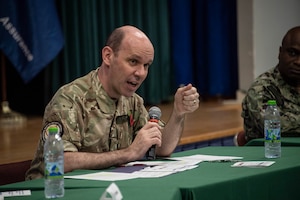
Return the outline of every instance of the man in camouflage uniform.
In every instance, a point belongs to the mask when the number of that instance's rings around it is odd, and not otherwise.
[[[245,140],[248,141],[254,138],[259,138],[264,137],[264,113],[267,103],[267,101],[272,99],[276,100],[280,111],[282,132],[281,133],[282,137],[291,136],[300,136],[300,27],[294,27],[287,32],[282,41],[282,44],[279,50],[279,62],[277,66],[260,75],[254,82],[249,89],[242,103],[242,110],[243,108],[242,116],[244,119]]]
[[[199,107],[199,95],[195,87],[190,84],[177,89],[174,99],[174,108],[167,124],[162,128],[161,124],[148,121],[148,113],[143,104],[143,99],[135,93],[146,77],[154,56],[154,49],[150,40],[143,32],[132,26],[123,26],[113,31],[102,50],[102,62],[101,66],[87,74],[60,88],[46,107],[43,120],[43,129],[35,156],[29,169],[26,174],[26,180],[44,177],[44,169],[43,149],[49,127],[54,126],[58,127],[64,143],[64,171],[68,172],[78,169],[101,169],[122,164],[143,158],[150,147],[156,144],[156,155],[161,156],[169,156],[177,145],[182,134],[185,115],[194,111]]]

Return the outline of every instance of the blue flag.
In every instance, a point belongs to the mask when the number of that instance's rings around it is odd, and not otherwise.
[[[55,4],[55,0],[0,0],[0,48],[2,51],[15,67],[24,81],[26,83],[33,79],[51,60],[53,60],[62,48],[64,43],[63,36]]]

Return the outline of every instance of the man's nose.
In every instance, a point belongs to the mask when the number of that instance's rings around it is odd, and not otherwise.
[[[140,65],[136,68],[135,75],[142,76],[148,75],[147,74],[147,69],[143,66],[145,65]]]

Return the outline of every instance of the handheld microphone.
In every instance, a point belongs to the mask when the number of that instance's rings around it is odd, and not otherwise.
[[[149,120],[150,122],[154,122],[158,123],[160,119],[161,115],[161,111],[159,107],[154,106],[149,109]],[[146,155],[146,159],[149,160],[155,160],[156,158],[156,152],[155,154],[156,149],[156,145],[152,145],[148,151],[147,151]]]

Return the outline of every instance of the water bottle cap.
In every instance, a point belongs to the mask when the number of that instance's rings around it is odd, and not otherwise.
[[[53,127],[49,127],[48,131],[49,129],[49,133],[57,133],[58,131],[58,127],[56,126],[51,126]]]
[[[268,105],[276,105],[276,100],[268,100]]]

